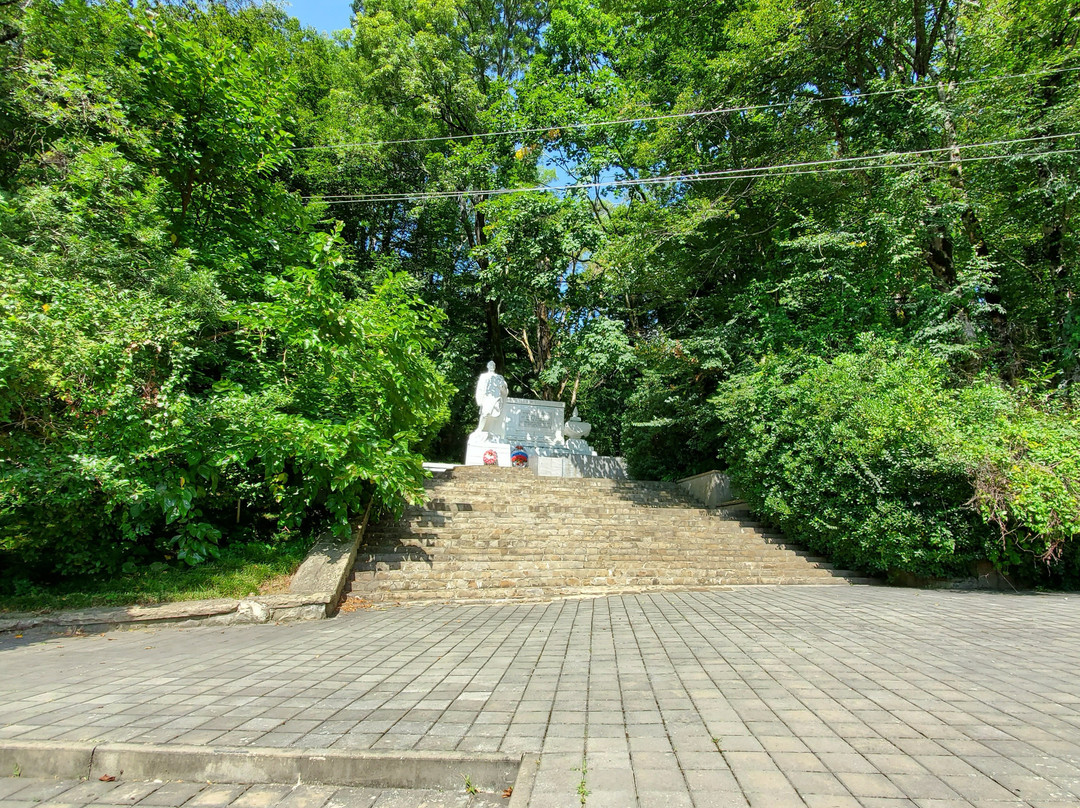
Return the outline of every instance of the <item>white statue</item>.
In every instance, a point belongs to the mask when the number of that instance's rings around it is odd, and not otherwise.
[[[475,433],[486,433],[491,436],[503,437],[505,433],[505,406],[509,391],[504,377],[495,372],[495,364],[492,360],[487,365],[487,371],[480,375],[476,386],[475,399],[480,410],[478,427]]]

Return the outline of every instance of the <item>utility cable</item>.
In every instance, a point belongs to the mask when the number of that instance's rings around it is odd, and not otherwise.
[[[330,202],[341,201],[405,201],[423,199],[458,198],[469,196],[496,196],[514,193],[543,192],[558,192],[655,184],[672,184],[730,178],[746,178],[765,175],[771,172],[782,172],[788,176],[809,173],[825,173],[838,171],[827,167],[851,163],[862,163],[874,161],[879,165],[860,165],[848,166],[849,170],[897,167],[913,165],[938,165],[933,161],[920,161],[912,163],[881,162],[963,150],[1048,141],[1080,136],[1080,131],[1068,133],[967,144],[903,152],[891,152],[872,155],[752,167],[726,169],[703,172],[674,174],[557,186],[544,185],[494,189],[362,194],[310,195],[301,199]],[[983,157],[963,157],[962,162],[1053,154],[1072,153],[1073,149],[1015,154],[1002,154]]]
[[[646,178],[606,183],[593,183],[564,186],[540,186],[532,188],[508,189],[497,189],[493,191],[464,191],[410,194],[385,197],[374,195],[351,197],[345,196],[320,200],[327,204],[350,203],[377,203],[457,199],[476,196],[494,196],[519,193],[564,191],[606,187],[616,184],[624,187],[663,184],[673,184],[723,180],[746,180],[779,178],[802,175],[825,175],[861,171],[902,168],[955,165],[951,160],[913,161],[898,163],[884,163],[873,165],[860,165],[790,171],[779,171],[773,174],[761,173],[745,173],[714,176],[688,175],[681,177],[666,177]],[[965,158],[965,163],[1080,153],[1080,148],[1045,151],[980,156]]]
[[[592,122],[583,122],[489,132],[406,139],[377,140],[312,146],[291,147],[288,151],[311,151],[442,142],[555,132],[570,130],[677,119],[692,118],[731,113],[748,112],[790,107],[802,103],[820,103],[830,101],[854,101],[866,98],[918,92],[938,88],[941,84],[926,84],[896,89],[853,93],[827,97],[807,97],[763,104],[716,108],[707,110],[660,114],[635,118],[617,119]],[[1002,76],[976,78],[952,82],[952,86],[963,86],[1080,71],[1080,67],[1050,69]]]

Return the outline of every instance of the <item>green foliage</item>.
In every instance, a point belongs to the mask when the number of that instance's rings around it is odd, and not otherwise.
[[[459,461],[474,423],[474,377],[493,358],[515,394],[562,400],[591,422],[597,450],[625,454],[637,476],[673,478],[721,466],[761,470],[759,503],[806,540],[868,569],[958,570],[980,555],[1015,568],[1039,557],[1067,570],[1075,531],[1075,424],[1067,407],[1031,391],[1054,389],[1063,401],[1080,376],[1076,216],[1080,174],[1073,133],[1080,114],[1076,3],[1053,0],[847,4],[785,0],[737,0],[687,9],[678,3],[496,2],[456,0],[354,2],[354,27],[329,38],[302,28],[273,3],[142,4],[60,0],[0,7],[0,548],[43,571],[113,570],[166,555],[200,563],[240,537],[332,523],[339,532],[372,492],[389,507],[418,490],[419,453]],[[599,185],[562,194],[503,191],[571,180]],[[608,181],[690,174],[695,180],[603,188]]]
[[[1001,567],[1029,566],[1033,557],[1045,565],[1045,569],[1057,576],[1080,580],[1080,552],[1077,547],[1080,530],[1080,420],[1073,409],[1053,401],[1035,401],[1025,397],[996,413],[996,417],[983,425],[982,433],[973,437],[966,450],[975,493],[972,501],[984,519],[999,530],[998,540],[989,554]]]
[[[314,529],[327,521],[340,534],[373,497],[390,508],[417,494],[423,477],[417,448],[445,421],[449,391],[429,357],[442,314],[414,298],[410,280],[395,274],[359,291],[343,271],[345,245],[336,229],[327,234],[278,177],[290,158],[287,103],[294,84],[268,46],[241,47],[198,13],[165,8],[154,14],[111,4],[34,5],[25,14],[20,71],[4,107],[16,122],[13,169],[0,177],[0,460],[0,555],[22,566],[26,577],[106,573],[171,558],[194,565],[219,556],[228,541]]]
[[[899,570],[928,576],[962,573],[967,562],[977,559],[983,543],[977,518],[964,506],[971,493],[959,449],[972,415],[969,403],[944,385],[945,373],[940,361],[918,349],[900,350],[870,341],[865,352],[841,355],[830,361],[818,359],[792,362],[768,357],[755,372],[738,375],[724,385],[713,401],[723,424],[724,444],[732,477],[752,506],[776,521],[786,534],[846,566],[875,573]]]
[[[958,386],[942,360],[924,349],[897,346],[873,338],[861,340],[858,352],[839,355],[830,360],[766,357],[755,371],[733,376],[712,400],[720,420],[731,475],[754,508],[776,522],[789,536],[849,567],[875,573],[906,572],[921,576],[967,575],[973,562],[990,557],[1004,570],[1030,575],[1048,572],[1034,563],[1076,553],[1069,544],[1077,534],[1078,488],[1075,419],[1018,404],[1012,394],[987,378]]]
[[[723,371],[727,358],[722,348],[715,340],[690,338],[685,341],[657,338],[641,346],[635,354],[640,375],[635,390],[623,405],[622,446],[632,475],[641,478],[677,479],[717,468],[720,443],[717,436],[720,426],[709,400]]]

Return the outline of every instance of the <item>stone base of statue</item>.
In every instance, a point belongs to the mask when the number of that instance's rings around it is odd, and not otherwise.
[[[525,469],[541,476],[627,478],[623,458],[599,457],[584,439],[589,433],[590,425],[578,419],[576,411],[570,421],[565,421],[565,405],[561,402],[506,398],[500,434],[478,429],[469,436],[464,465],[495,465],[506,467],[513,465],[512,453],[520,447],[529,457]]]

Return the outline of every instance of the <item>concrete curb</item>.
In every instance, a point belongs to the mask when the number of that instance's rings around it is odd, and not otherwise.
[[[509,803],[507,808],[527,808],[531,800],[540,759],[539,754],[523,754]]]
[[[237,625],[321,619],[335,615],[373,508],[370,501],[361,522],[347,540],[337,540],[328,533],[318,539],[292,578],[289,594],[265,595],[239,599],[219,599],[175,602],[151,606],[110,607],[60,611],[43,614],[22,614],[0,619],[0,633],[42,628],[56,628],[74,631],[95,631],[151,625]]]
[[[95,745],[88,742],[14,741],[0,741],[0,775],[40,778],[76,779],[87,777],[90,771]]]
[[[463,788],[466,775],[474,786],[484,791],[499,792],[513,784],[515,799],[520,789],[516,782],[522,770],[535,777],[536,756],[511,756],[492,753],[388,752],[317,749],[222,747],[109,743],[97,745],[86,743],[0,741],[0,774],[7,776],[17,771],[24,777],[96,780],[104,774],[127,780],[160,779],[244,784],[267,783],[294,784],[298,782],[342,786],[455,790]],[[531,790],[531,778],[524,794],[526,799]]]
[[[361,522],[348,539],[340,540],[325,532],[311,549],[290,582],[290,594],[303,595],[313,593],[330,593],[324,617],[335,614],[349,576],[353,569],[358,549],[368,525],[374,502],[374,497],[369,502]]]
[[[312,619],[318,619],[326,616],[332,593],[322,592],[302,595],[291,594],[259,596],[241,599],[219,599],[196,601],[185,601],[149,606],[111,607],[61,611],[37,615],[22,615],[0,619],[0,632],[23,631],[35,628],[56,628],[76,630],[95,631],[144,625],[190,624],[217,625],[234,625]]]

